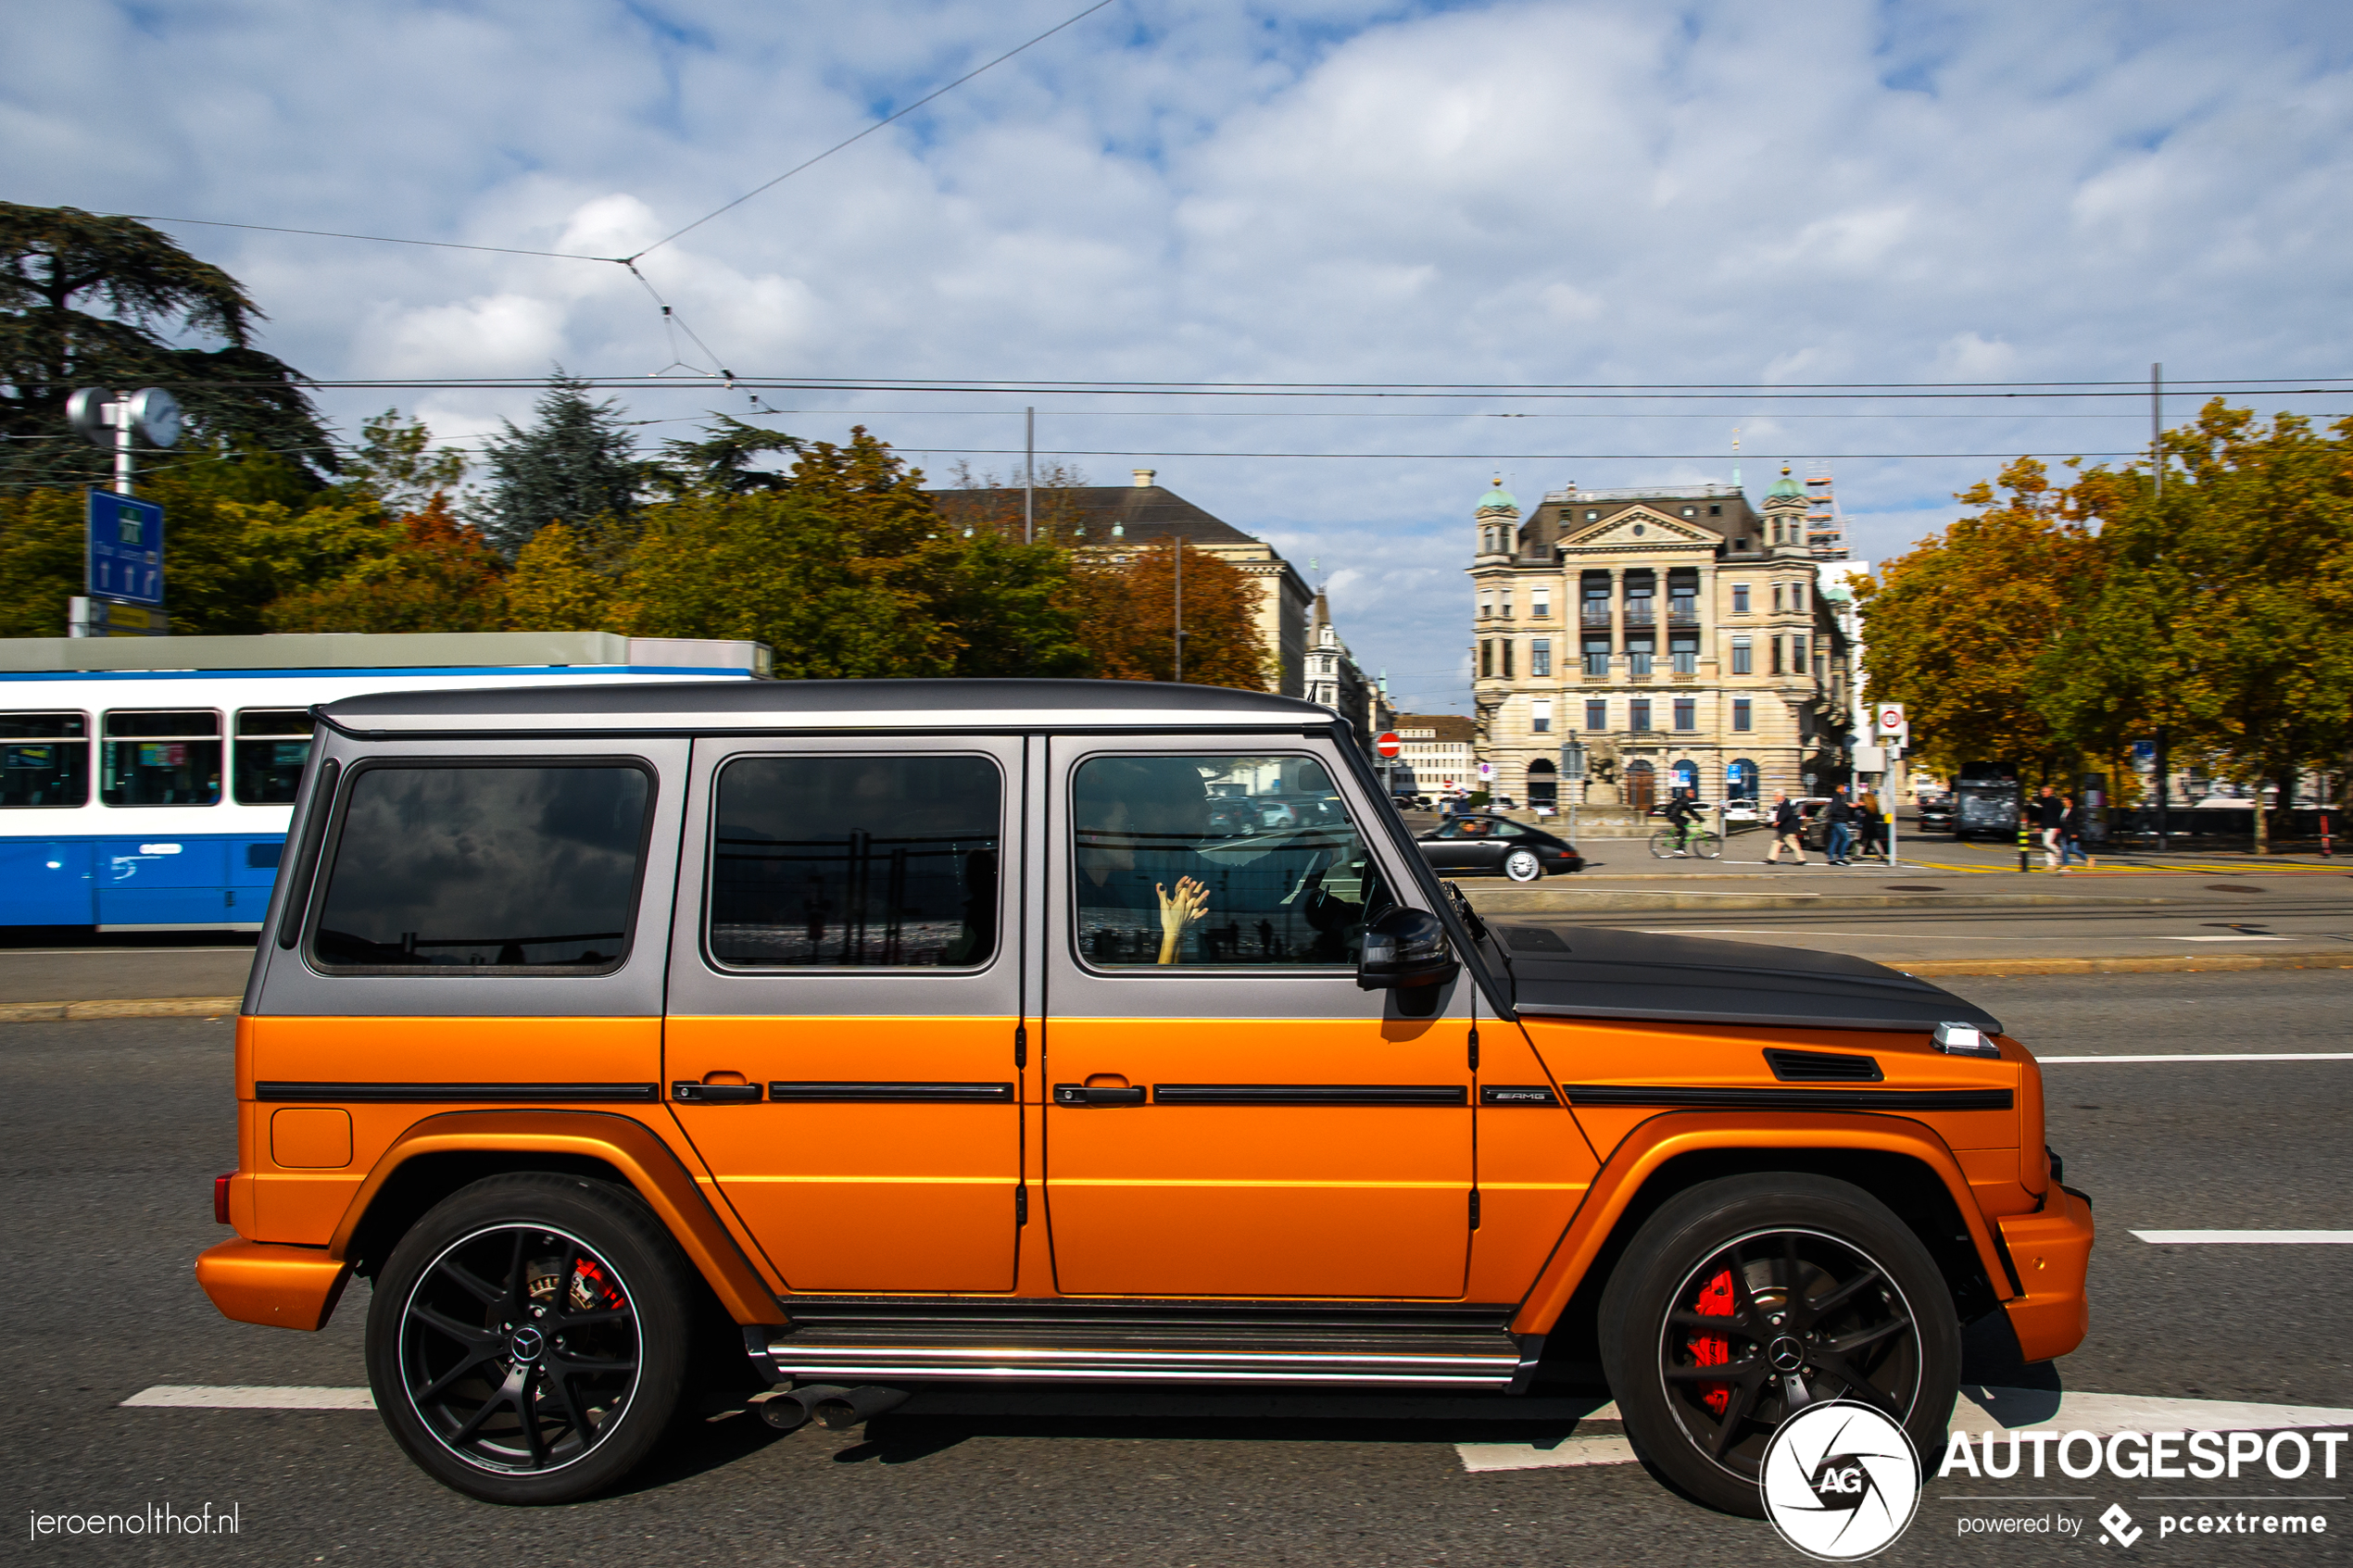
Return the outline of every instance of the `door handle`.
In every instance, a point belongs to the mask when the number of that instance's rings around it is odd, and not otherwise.
[[[1149,1091],[1145,1086],[1097,1086],[1076,1084],[1063,1084],[1053,1086],[1054,1104],[1069,1107],[1102,1107],[1140,1106],[1146,1104]]]
[[[759,1102],[762,1098],[762,1085],[756,1083],[733,1084],[678,1081],[672,1085],[672,1097],[674,1101],[688,1103],[739,1103]]]

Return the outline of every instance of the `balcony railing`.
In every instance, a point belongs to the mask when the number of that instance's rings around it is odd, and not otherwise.
[[[1628,600],[1624,608],[1624,622],[1629,628],[1641,627],[1649,627],[1655,624],[1655,608],[1651,600]]]
[[[1667,621],[1671,628],[1697,628],[1700,623],[1700,617],[1696,605],[1670,604]]]
[[[1598,630],[1609,628],[1612,624],[1611,608],[1606,601],[1585,601],[1580,608],[1579,621],[1582,627]]]

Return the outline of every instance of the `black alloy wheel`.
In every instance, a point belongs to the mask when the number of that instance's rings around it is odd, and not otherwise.
[[[1903,1424],[1922,1454],[1932,1460],[1957,1392],[1960,1331],[1949,1286],[1917,1236],[1880,1202],[1850,1184],[1794,1173],[1707,1182],[1671,1199],[1637,1234],[1604,1292],[1600,1319],[1604,1364],[1630,1436],[1644,1458],[1692,1496],[1730,1512],[1761,1514],[1758,1481],[1767,1445],[1779,1424],[1809,1404],[1835,1399],[1866,1403]]]
[[[678,1404],[687,1363],[687,1278],[674,1245],[635,1194],[612,1185],[545,1173],[486,1178],[445,1199],[401,1239],[379,1277],[369,1317],[367,1355],[376,1402],[396,1439],[422,1468],[453,1488],[494,1503],[541,1504],[574,1500],[609,1486],[640,1461],[669,1424]]]

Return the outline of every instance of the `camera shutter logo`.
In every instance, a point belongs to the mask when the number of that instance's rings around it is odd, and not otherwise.
[[[1909,1436],[1896,1421],[1868,1406],[1843,1400],[1812,1404],[1783,1424],[1773,1436],[1764,1460],[1759,1484],[1768,1517],[1788,1544],[1808,1556],[1827,1562],[1853,1562],[1875,1555],[1901,1537],[1913,1519],[1921,1495],[1921,1465]]]

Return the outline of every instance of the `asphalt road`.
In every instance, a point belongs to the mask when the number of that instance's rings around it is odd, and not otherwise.
[[[990,1413],[895,1414],[858,1435],[774,1434],[744,1415],[700,1424],[625,1493],[557,1511],[499,1511],[449,1494],[408,1465],[370,1413],[119,1409],[123,1398],[155,1384],[359,1385],[364,1289],[355,1287],[326,1332],[303,1336],[221,1321],[193,1286],[189,1259],[212,1239],[209,1177],[233,1164],[229,1024],[171,1020],[0,1025],[0,1117],[13,1219],[0,1355],[16,1388],[0,1458],[18,1512],[236,1506],[242,1533],[201,1540],[40,1541],[36,1560],[232,1562],[559,1561],[841,1564],[1522,1564],[1802,1562],[1764,1526],[1681,1502],[1635,1465],[1466,1474],[1454,1443],[1531,1440],[1565,1426],[1402,1399],[1154,1402],[1123,1395],[999,1396]],[[2346,1227],[2353,1061],[2052,1065],[2050,1137],[2099,1207],[2092,1339],[2055,1368],[2020,1373],[1982,1356],[1969,1374],[1986,1382],[2042,1378],[2073,1390],[2353,1407],[2353,1248],[2156,1247],[2132,1239],[2131,1228]],[[1955,982],[2045,1054],[2346,1050],[2353,973],[2312,971]],[[1998,1563],[2080,1561],[2098,1544],[1957,1537],[1963,1484],[1931,1482],[1916,1525],[1881,1562]],[[2131,1557],[2184,1562],[2344,1561],[2353,1505],[2323,1503],[2336,1533],[2318,1541],[2142,1540]],[[2105,1480],[2066,1486],[2098,1500],[2065,1506],[2087,1516],[2148,1485]],[[2260,1481],[2232,1492],[2353,1493],[2353,1485]]]

